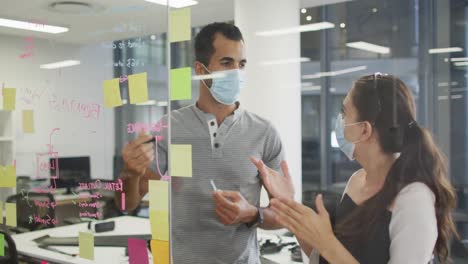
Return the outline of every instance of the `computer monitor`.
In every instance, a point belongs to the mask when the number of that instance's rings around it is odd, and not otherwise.
[[[59,157],[57,167],[53,169],[51,167],[51,175],[56,175],[56,170],[58,167],[58,177],[55,181],[56,188],[66,188],[68,193],[70,194],[72,188],[78,187],[80,182],[88,182],[91,180],[90,167],[90,158],[88,155],[83,157]],[[55,158],[50,159],[51,164],[55,163]],[[51,183],[53,185],[54,178]]]

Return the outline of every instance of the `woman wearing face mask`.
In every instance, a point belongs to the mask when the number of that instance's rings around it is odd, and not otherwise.
[[[401,80],[392,76],[376,74],[360,78],[348,94],[343,103],[342,111],[338,117],[335,130],[341,150],[351,159],[357,161],[363,168],[351,176],[344,191],[341,201],[334,212],[327,212],[323,204],[322,195],[316,197],[316,211],[289,199],[282,187],[289,177],[282,177],[276,172],[268,168],[260,161],[256,164],[260,172],[270,181],[265,181],[265,185],[276,198],[271,201],[271,206],[276,213],[278,221],[296,235],[305,253],[311,255],[311,263],[360,263],[425,264],[431,261],[433,254],[444,264],[448,259],[450,237],[456,232],[450,212],[455,208],[455,197],[453,189],[446,177],[445,163],[429,132],[415,122],[415,107],[411,92]]]

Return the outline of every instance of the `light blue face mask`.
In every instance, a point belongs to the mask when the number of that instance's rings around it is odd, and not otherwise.
[[[245,84],[245,71],[238,69],[232,69],[234,70],[217,71],[213,73],[217,75],[220,74],[224,77],[217,78],[213,78],[211,87],[208,87],[204,81],[202,80],[205,85],[209,90],[215,100],[222,104],[227,105],[231,105],[235,103],[239,99],[240,93],[242,89]],[[211,74],[214,74],[208,70],[207,67],[202,64],[205,69]]]
[[[336,122],[335,131],[337,141],[339,146],[341,150],[350,160],[354,160],[355,159],[354,154],[356,143],[360,142],[359,141],[351,142],[347,141],[344,135],[344,131],[345,127],[360,124],[365,122],[358,122],[350,124],[345,125],[344,120],[341,113],[340,113],[337,118]]]

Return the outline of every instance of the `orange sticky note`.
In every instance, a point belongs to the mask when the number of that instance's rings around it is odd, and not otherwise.
[[[86,232],[79,232],[79,255],[80,257],[85,259],[94,260],[94,237],[92,233]]]
[[[22,122],[23,132],[26,133],[34,133],[34,111],[32,110],[23,110],[22,113]]]
[[[128,77],[129,89],[130,103],[134,104],[138,103],[142,103],[148,101],[147,75],[146,71],[143,73],[136,74],[130,75]]]
[[[17,225],[17,217],[16,204],[14,203],[7,203],[5,204],[6,210],[6,225],[12,227],[16,227]]]
[[[120,92],[119,83],[119,78],[114,78],[116,79],[109,80],[105,80],[103,83],[103,88],[105,103],[105,107],[110,108],[120,106],[122,105],[122,101]]]
[[[8,111],[10,111],[15,110],[16,106],[16,89],[14,88],[3,88],[3,110]]]
[[[169,185],[167,181],[154,180],[150,180],[149,183],[149,203],[150,211],[154,211],[167,212],[169,211]]]
[[[171,144],[170,149],[170,172],[171,176],[188,177],[192,177],[192,145]]]
[[[153,263],[156,264],[169,264],[169,259],[170,261],[169,254],[169,241],[151,240],[151,249],[153,257]]]
[[[155,239],[163,241],[169,241],[169,215],[168,211],[150,211],[150,219],[152,235],[152,239]]]
[[[6,167],[0,166],[0,187],[8,187],[13,188],[11,187],[16,187],[16,169],[14,165],[7,165]]]
[[[191,8],[182,8],[180,9],[173,10],[169,12],[169,39],[171,43],[174,42],[186,41],[191,39]]]

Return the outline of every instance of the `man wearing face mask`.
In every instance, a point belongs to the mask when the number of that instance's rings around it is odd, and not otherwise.
[[[173,263],[181,264],[190,263],[259,263],[259,249],[257,241],[256,228],[273,229],[279,228],[271,208],[259,208],[262,180],[258,171],[268,167],[277,170],[282,169],[286,179],[289,175],[285,164],[282,144],[278,134],[269,121],[240,108],[239,95],[245,83],[245,44],[241,33],[236,26],[225,23],[213,23],[203,28],[195,38],[195,71],[200,80],[200,94],[196,104],[171,112],[172,144],[192,144],[193,170],[193,178],[172,177],[172,231]],[[138,138],[126,146],[122,152],[126,168],[122,173],[126,198],[126,205],[129,210],[136,208],[141,199],[148,191],[148,180],[159,180],[167,169],[167,140],[157,143],[158,167],[154,161],[154,146],[147,142],[152,137],[141,133]],[[293,192],[292,181],[284,181],[289,189]],[[211,184],[212,179],[218,190]],[[163,117],[163,124],[167,123]]]

